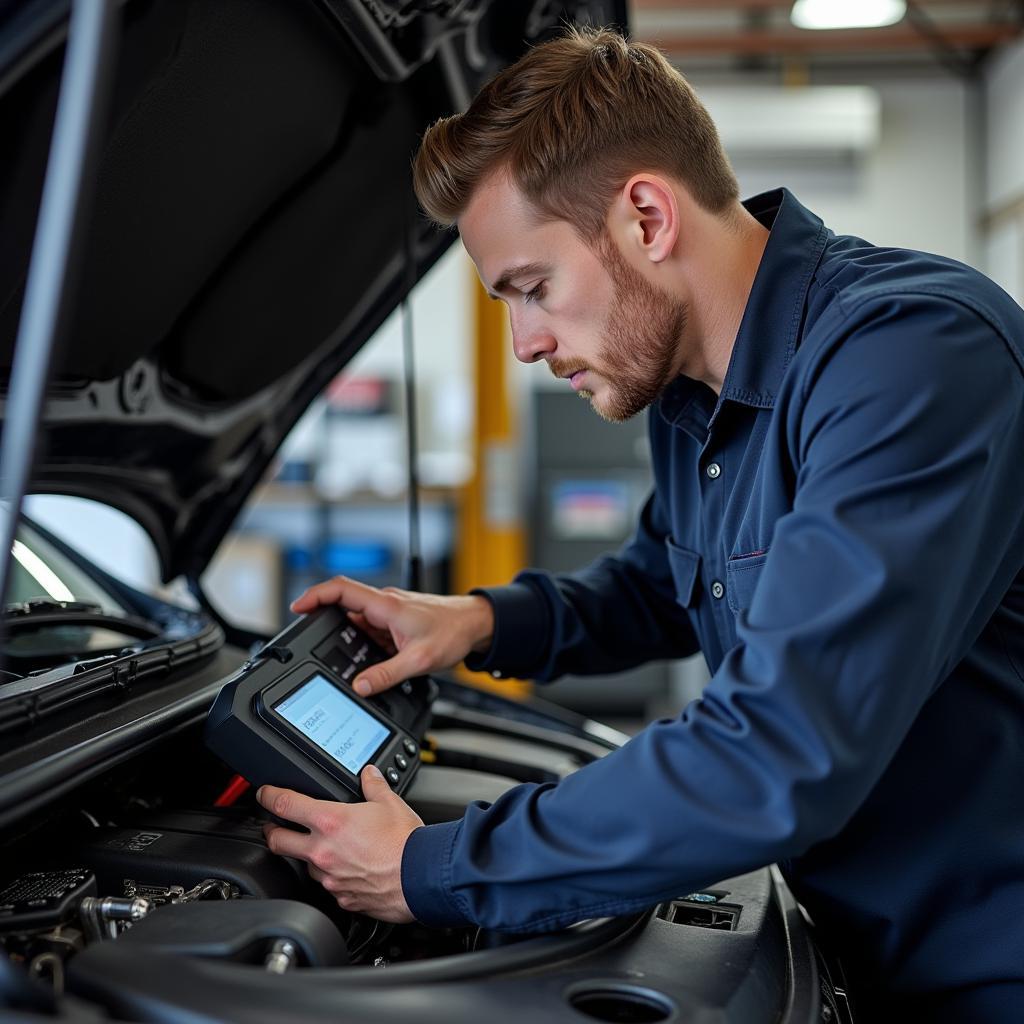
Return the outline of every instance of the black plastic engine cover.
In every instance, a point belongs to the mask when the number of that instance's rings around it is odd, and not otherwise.
[[[238,887],[241,894],[266,898],[304,899],[308,897],[308,883],[292,864],[269,851],[260,839],[234,838],[148,826],[143,827],[95,829],[61,849],[62,862],[86,865],[96,873],[99,895],[126,895],[130,887],[145,895],[144,888],[179,885],[189,888],[208,878],[223,879]]]
[[[126,932],[118,941],[121,945],[143,946],[170,953],[260,964],[275,939],[288,939],[296,945],[302,966],[340,966],[348,962],[348,951],[345,941],[334,924],[316,908],[291,900],[242,900],[185,903],[159,908]]]

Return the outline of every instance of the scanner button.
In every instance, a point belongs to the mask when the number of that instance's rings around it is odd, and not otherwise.
[[[366,648],[366,642],[356,628],[350,624],[342,628],[337,637],[341,647],[350,657],[354,657],[360,650]]]
[[[399,772],[393,767],[388,767],[385,773],[388,780],[392,787],[396,787],[400,780]]]
[[[406,753],[410,757],[414,757],[417,755],[418,749],[415,743],[410,739],[407,738],[403,740],[403,747]]]
[[[395,764],[399,770],[404,772],[408,767],[408,760],[401,754],[396,754],[394,758]]]

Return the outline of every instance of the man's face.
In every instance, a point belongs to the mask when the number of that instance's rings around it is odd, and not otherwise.
[[[566,221],[540,221],[517,189],[499,175],[480,186],[458,223],[462,239],[487,290],[509,306],[514,352],[523,363],[545,359],[553,375],[567,380],[581,396],[589,397],[595,410],[607,420],[624,421],[650,405],[678,372],[680,345],[687,318],[686,304],[655,287],[622,256],[609,236],[588,247]]]

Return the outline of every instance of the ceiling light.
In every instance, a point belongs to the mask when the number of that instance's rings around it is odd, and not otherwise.
[[[790,17],[793,24],[801,29],[836,29],[878,27],[894,24],[903,18],[906,12],[906,0],[795,0]]]

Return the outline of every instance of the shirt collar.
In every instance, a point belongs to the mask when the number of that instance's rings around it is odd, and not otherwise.
[[[757,408],[772,408],[784,373],[797,345],[805,300],[812,276],[824,248],[827,232],[821,219],[808,210],[784,187],[746,199],[742,204],[770,233],[743,315],[718,404],[726,399]],[[694,401],[698,391],[711,391],[707,386],[681,376],[668,387],[659,402],[660,414],[672,424]]]

